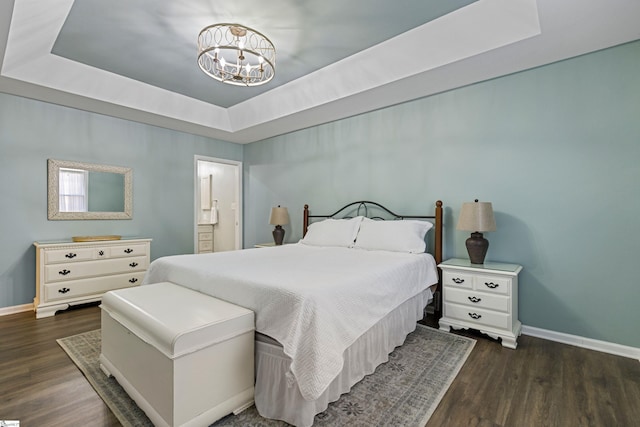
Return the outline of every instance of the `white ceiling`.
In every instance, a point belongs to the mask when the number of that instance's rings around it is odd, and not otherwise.
[[[403,0],[403,8],[385,0],[326,0],[322,2],[294,0],[239,0],[221,7],[213,0],[85,0],[3,0],[0,4],[0,91],[237,143],[247,143],[372,110],[631,41],[640,39],[640,0],[628,0]],[[195,43],[199,30],[215,22],[237,22],[255,28],[270,37],[277,49],[276,78],[268,84],[257,88],[226,86],[207,77],[197,68]]]

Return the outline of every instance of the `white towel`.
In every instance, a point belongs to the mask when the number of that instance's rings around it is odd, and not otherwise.
[[[214,225],[218,223],[218,215],[217,200],[214,200],[211,207],[210,218],[210,224]]]

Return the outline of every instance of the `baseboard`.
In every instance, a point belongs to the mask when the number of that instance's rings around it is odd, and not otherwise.
[[[14,314],[29,311],[33,311],[33,304],[24,304],[22,305],[7,307],[0,308],[0,316],[2,316]]]
[[[632,347],[609,342],[592,339],[564,333],[522,325],[522,334],[545,339],[566,344],[589,349],[602,352],[634,359],[640,360],[640,348]]]

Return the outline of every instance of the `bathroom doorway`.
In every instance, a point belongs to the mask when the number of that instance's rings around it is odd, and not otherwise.
[[[195,214],[194,247],[194,253],[219,252],[242,249],[242,162],[201,156],[195,156],[194,209]]]

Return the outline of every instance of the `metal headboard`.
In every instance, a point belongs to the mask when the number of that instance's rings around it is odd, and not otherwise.
[[[322,215],[310,215],[308,203],[304,205],[303,222],[303,236],[306,235],[309,224],[312,219],[344,218],[352,218],[356,216],[364,216],[372,219],[387,220],[420,219],[427,219],[434,220],[435,230],[435,242],[434,257],[437,263],[442,262],[442,201],[438,200],[436,203],[434,215],[411,215],[397,214],[379,203],[370,201],[358,201],[347,204],[333,213]],[[369,215],[369,210],[374,211],[380,211],[390,218],[386,218],[376,215]]]

